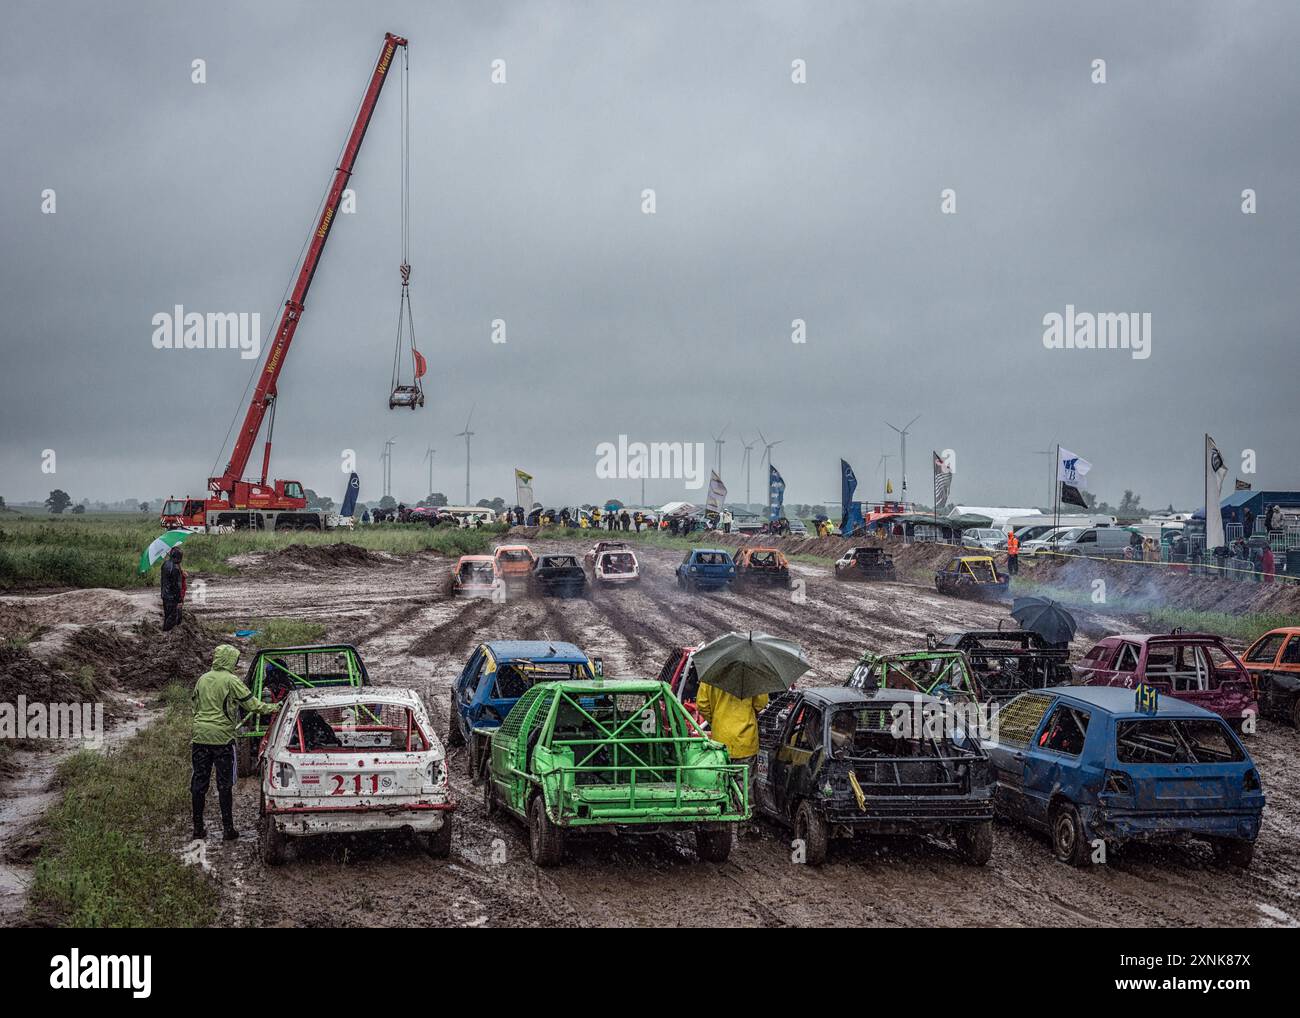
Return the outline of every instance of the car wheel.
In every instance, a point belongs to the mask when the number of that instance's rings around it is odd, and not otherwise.
[[[976,866],[985,866],[990,859],[993,847],[993,826],[991,821],[984,821],[972,824],[965,824],[958,828],[955,839],[958,850],[967,862]]]
[[[805,853],[805,862],[810,865],[819,866],[823,864],[827,855],[829,836],[828,826],[822,816],[809,801],[805,800],[800,805],[796,814],[794,835],[796,839],[803,842]]]
[[[261,857],[265,864],[273,866],[282,865],[287,859],[287,837],[277,829],[272,817],[265,815],[259,819],[259,845]]]
[[[238,777],[245,777],[251,775],[255,772],[256,758],[256,739],[249,737],[242,737],[237,740],[235,753],[236,757],[236,772]]]
[[[500,810],[495,784],[490,774],[486,774],[483,784],[483,800],[484,812],[489,819],[494,818]]]
[[[464,738],[461,728],[461,720],[459,708],[456,699],[455,691],[453,690],[450,696],[450,702],[447,743],[449,748],[464,745]]]
[[[1298,697],[1293,704],[1291,714],[1291,720],[1294,727],[1298,730],[1300,730],[1300,697]]]
[[[552,822],[546,810],[544,796],[538,793],[531,802],[528,810],[529,844],[530,855],[537,866],[548,867],[559,865],[563,859],[563,831]]]
[[[1221,863],[1243,869],[1248,868],[1252,862],[1255,847],[1254,843],[1236,839],[1222,839],[1214,843],[1216,856]]]
[[[700,829],[695,832],[696,842],[696,852],[699,859],[704,862],[721,863],[725,862],[729,856],[732,847],[733,833],[730,826],[722,829],[708,830]]]
[[[452,836],[452,819],[450,813],[444,815],[443,825],[435,832],[418,835],[416,840],[422,850],[434,858],[445,859],[450,855]]]
[[[1077,809],[1072,803],[1065,802],[1056,808],[1052,815],[1051,827],[1053,850],[1058,860],[1073,866],[1083,866],[1090,861],[1089,846],[1085,838],[1082,822]]]

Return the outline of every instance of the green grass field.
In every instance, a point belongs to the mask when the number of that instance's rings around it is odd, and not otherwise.
[[[139,514],[30,515],[7,513],[0,515],[0,590],[25,590],[49,588],[111,588],[150,587],[158,584],[158,565],[142,576],[137,571],[140,553],[164,531],[156,516]],[[194,534],[183,545],[185,569],[190,573],[224,574],[235,571],[228,561],[233,555],[284,548],[291,544],[322,545],[345,542],[371,550],[398,554],[433,551],[452,556],[481,552],[489,547],[502,528],[469,530],[413,524],[383,524],[346,530],[310,532]]]
[[[217,890],[198,867],[185,865],[166,845],[172,836],[170,826],[189,812],[191,714],[188,689],[176,685],[166,690],[164,718],[105,755],[84,749],[71,757],[59,768],[60,801],[46,815],[49,837],[38,859],[31,899],[32,907],[66,927],[188,927],[209,925],[217,914]]]

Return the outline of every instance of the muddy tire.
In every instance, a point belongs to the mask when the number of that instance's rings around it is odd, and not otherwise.
[[[464,748],[466,776],[474,783],[478,782],[481,769],[480,755],[481,751],[481,740],[472,732]]]
[[[1253,859],[1255,844],[1250,842],[1234,839],[1222,839],[1214,843],[1216,857],[1222,864],[1243,869],[1249,868]]]
[[[700,861],[719,864],[725,862],[729,856],[732,846],[732,830],[728,827],[718,830],[699,830],[695,831],[696,845],[696,854]]]
[[[284,864],[288,857],[288,838],[276,828],[272,817],[263,815],[259,821],[259,848],[262,861],[268,866],[278,866]]]
[[[541,867],[551,867],[559,865],[563,861],[564,849],[564,832],[552,822],[547,813],[543,796],[539,794],[534,797],[529,806],[528,813],[529,853],[535,864]]]
[[[494,819],[500,810],[495,783],[492,779],[490,774],[485,774],[482,799],[485,815],[490,819]]]
[[[965,824],[957,829],[955,839],[958,850],[967,863],[976,866],[985,866],[990,859],[993,848],[993,828],[991,820],[973,824]]]
[[[257,746],[255,738],[241,737],[236,740],[235,754],[236,762],[236,773],[238,777],[246,777],[255,773],[257,760]]]
[[[1294,728],[1300,731],[1300,697],[1298,697],[1292,705],[1291,718],[1291,722]]]
[[[829,830],[826,821],[810,802],[806,800],[800,804],[795,819],[794,838],[803,842],[805,851],[805,861],[808,865],[819,866],[824,863],[827,855],[829,839]]]
[[[454,747],[464,745],[464,737],[460,726],[461,720],[454,689],[450,698],[447,746]]]
[[[452,836],[452,821],[451,814],[446,814],[442,825],[438,831],[426,834],[418,834],[415,839],[418,846],[432,858],[444,859],[450,856]]]
[[[1059,861],[1072,866],[1080,867],[1090,863],[1090,846],[1086,840],[1081,819],[1077,809],[1072,803],[1065,802],[1056,807],[1052,812],[1050,826],[1053,851]]]

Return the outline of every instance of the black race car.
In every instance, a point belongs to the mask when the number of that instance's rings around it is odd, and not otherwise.
[[[1019,630],[971,630],[946,635],[936,642],[939,647],[964,651],[976,674],[982,700],[1004,702],[1025,691],[1070,683],[1072,679],[1068,648],[1049,646],[1038,633]]]
[[[578,597],[583,595],[587,581],[585,571],[576,557],[572,555],[555,554],[539,556],[534,564],[529,579],[531,593],[542,596]]]
[[[834,565],[834,575],[838,580],[896,581],[896,570],[892,557],[881,548],[868,546],[862,546],[849,549]]]
[[[830,837],[860,833],[952,836],[962,856],[975,865],[984,865],[992,854],[995,775],[976,729],[949,712],[978,710],[978,705],[956,705],[921,694],[892,689],[862,691],[848,687],[815,687],[787,691],[773,698],[759,718],[760,743],[756,780],[756,807],[793,831],[810,865],[824,862]],[[926,724],[922,716],[925,711],[952,723]]]

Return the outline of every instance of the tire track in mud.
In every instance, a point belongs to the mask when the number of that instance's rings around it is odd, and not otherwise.
[[[488,614],[494,603],[487,599],[468,600],[464,609],[456,610],[456,602],[448,598],[453,611],[448,617],[425,631],[409,643],[406,649],[408,655],[419,657],[431,657],[438,655],[452,653],[464,642],[466,634],[472,634],[478,623]],[[449,646],[439,643],[444,637],[461,637]]]

